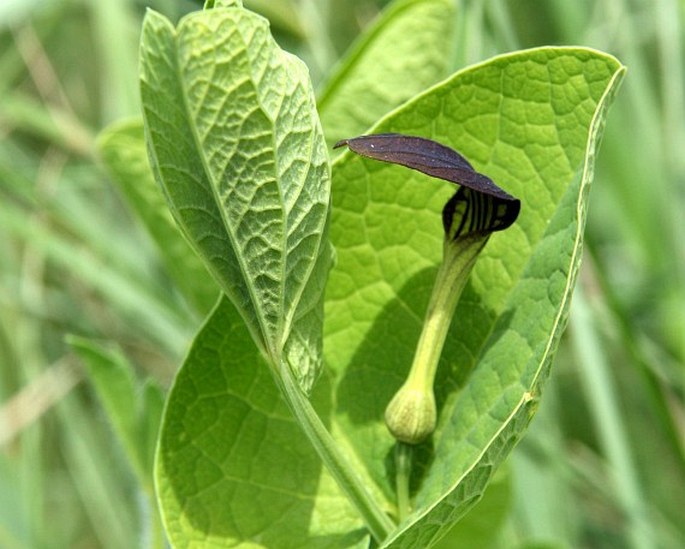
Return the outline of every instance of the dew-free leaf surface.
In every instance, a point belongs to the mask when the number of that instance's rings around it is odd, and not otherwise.
[[[372,132],[395,132],[432,138],[460,151],[476,168],[522,201],[520,217],[510,229],[492,236],[479,259],[458,306],[438,372],[436,387],[440,419],[432,444],[435,454],[423,450],[425,476],[417,480],[416,511],[386,545],[390,547],[427,547],[476,502],[490,476],[522,434],[532,416],[565,320],[581,253],[583,229],[595,150],[609,103],[623,74],[623,67],[611,56],[580,48],[544,48],[506,55],[467,69],[415,99],[382,121]],[[336,374],[336,420],[381,489],[392,498],[391,451],[394,443],[381,420],[385,406],[402,382],[411,361],[442,246],[439,211],[452,189],[414,172],[347,154],[334,164],[332,238],[338,254],[326,295],[325,351],[327,364]]]
[[[359,517],[332,479],[322,468],[322,464],[282,399],[265,362],[235,308],[224,297],[195,339],[184,365],[177,377],[167,406],[156,469],[158,493],[169,538],[177,546],[218,547],[329,548],[368,547],[368,535]],[[326,376],[322,376],[312,397],[326,421],[330,411],[330,385]]]
[[[176,30],[163,16],[151,11],[146,15],[141,43],[141,92],[152,168],[168,198],[177,223],[243,317],[259,347],[277,365],[287,360],[305,391],[310,388],[321,367],[321,322],[323,293],[331,255],[325,235],[328,216],[330,168],[306,67],[300,60],[282,51],[270,36],[267,20],[241,8],[217,8],[185,16]]]

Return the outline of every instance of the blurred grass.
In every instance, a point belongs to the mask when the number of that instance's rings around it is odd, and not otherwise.
[[[137,113],[137,41],[145,4],[139,1],[53,0],[22,2],[0,2],[0,438],[0,547],[137,547],[145,527],[140,490],[88,385],[76,385],[83,375],[63,340],[67,332],[115,342],[142,373],[168,383],[202,317],[177,291],[152,242],[107,179],[95,156],[95,136],[107,123]],[[577,44],[605,50],[618,56],[630,69],[610,116],[597,164],[588,225],[585,263],[569,329],[538,416],[512,458],[513,503],[499,542],[500,547],[680,547],[685,537],[685,220],[685,89],[683,70],[683,3],[676,0],[520,0],[516,2],[459,0],[458,48],[449,54],[455,69],[497,53],[544,44]],[[342,53],[385,3],[368,0],[246,0],[245,4],[270,18],[278,41],[307,61],[315,84],[321,82]],[[175,20],[201,2],[159,0],[147,4]]]

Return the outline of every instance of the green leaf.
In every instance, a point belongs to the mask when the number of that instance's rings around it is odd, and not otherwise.
[[[394,108],[441,79],[447,76],[456,37],[456,8],[454,0],[399,0],[392,3],[360,38],[329,78],[319,98],[318,107],[329,146],[344,138],[349,138],[364,132],[382,116]]]
[[[111,125],[100,134],[97,141],[99,152],[110,176],[151,235],[159,250],[167,271],[189,301],[199,313],[207,313],[216,301],[218,289],[198,257],[179,232],[166,204],[166,200],[149,167],[142,119],[131,119]]]
[[[608,105],[625,70],[613,57],[581,48],[542,48],[502,56],[466,69],[395,111],[374,128],[374,132],[395,132],[432,138],[460,151],[480,171],[523,202],[519,220],[508,230],[492,236],[479,259],[457,309],[435,383],[440,417],[433,443],[435,453],[423,451],[425,476],[416,492],[416,510],[385,545],[389,547],[429,547],[478,500],[490,477],[524,431],[533,413],[565,321],[580,257],[587,199],[595,152]],[[383,409],[403,381],[413,355],[442,248],[441,208],[455,189],[412,171],[346,154],[334,166],[332,236],[338,257],[326,292],[325,359],[336,375],[336,421],[343,433],[341,440],[352,447],[386,497],[393,498],[392,480],[386,464],[394,443],[382,422]]]
[[[322,466],[321,462],[279,394],[262,356],[251,339],[244,322],[230,302],[223,298],[196,338],[170,393],[156,464],[156,478],[160,503],[171,544],[177,546],[189,546],[196,543],[206,547],[234,545],[285,549],[302,547],[313,548],[368,547],[368,538],[357,513]],[[330,381],[323,375],[312,395],[325,421],[331,407]]]
[[[273,367],[287,361],[305,391],[309,391],[321,366],[322,297],[330,262],[330,251],[326,238],[330,180],[327,154],[305,65],[296,58],[282,51],[270,35],[266,19],[239,8],[215,9],[186,16],[175,30],[168,21],[151,10],[146,15],[141,43],[141,90],[151,166],[164,190],[177,223],[244,318],[257,345]]]
[[[509,475],[504,466],[497,473],[487,487],[482,498],[465,518],[454,525],[440,541],[434,545],[435,549],[452,549],[456,547],[475,547],[482,549],[500,546],[497,542],[501,535],[504,522],[510,510],[511,502],[511,489]]]
[[[251,235],[261,235],[273,211],[240,210],[223,198],[225,174],[255,166],[252,188],[260,192],[260,168],[279,164],[249,156],[266,145],[258,139],[235,142],[235,131],[223,116],[206,121],[207,112],[228,112],[240,120],[241,109],[249,111],[247,129],[262,128],[248,105],[269,103],[263,89],[273,90],[266,69],[256,84],[252,67],[270,57],[273,43],[255,30],[261,20],[238,9],[214,11],[211,21],[191,15],[175,31],[156,14],[149,13],[143,35],[143,95],[152,160],[179,223],[209,265],[236,307],[223,300],[198,336],[170,395],[155,473],[171,541],[272,546],[356,546],[367,543],[356,515],[301,435],[265,371],[266,362],[277,363],[280,355],[278,321],[289,311],[271,307],[270,281],[280,281],[277,274],[259,282],[252,264],[270,274],[271,264],[235,236],[235,221],[254,218]],[[430,137],[462,151],[476,167],[524,202],[521,218],[510,230],[492,237],[465,292],[443,357],[438,388],[440,422],[434,439],[435,453],[419,452],[419,463],[425,478],[414,479],[417,509],[385,545],[396,547],[427,547],[439,539],[480,497],[490,477],[527,425],[563,325],[578,262],[584,216],[584,199],[606,104],[623,73],[617,60],[589,50],[564,48],[528,51],[501,57],[464,71],[405,105],[376,128]],[[339,260],[327,293],[326,350],[333,377],[324,376],[312,399],[377,500],[394,500],[387,460],[394,444],[382,424],[382,411],[409,366],[442,246],[441,209],[454,187],[346,154],[336,166],[332,238],[339,248]],[[236,35],[248,36],[267,53],[254,60],[246,40],[230,49],[239,68],[226,72],[218,46]],[[317,254],[304,256],[322,284],[326,260],[318,247]],[[245,163],[221,164],[231,147],[244,147]],[[230,95],[244,67],[246,74],[243,96]],[[276,285],[288,305],[287,291]],[[227,90],[226,100],[212,98]],[[282,63],[269,67],[279,74]]]
[[[121,353],[108,349],[92,341],[71,335],[68,340],[85,365],[92,383],[111,423],[141,484],[149,494],[153,494],[152,480],[155,445],[158,436],[164,398],[161,388],[150,380],[140,384],[135,378],[132,366]]]

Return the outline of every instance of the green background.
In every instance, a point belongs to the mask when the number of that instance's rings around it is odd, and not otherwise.
[[[142,2],[69,0],[5,1],[0,5],[0,414],[0,547],[133,547],[141,533],[154,540],[154,532],[142,528],[149,509],[139,491],[139,473],[128,466],[126,445],[118,442],[99,402],[65,337],[69,332],[113,342],[144,378],[150,377],[167,387],[212,299],[212,289],[197,288],[192,303],[181,298],[174,270],[131,211],[131,198],[122,196],[109,181],[96,155],[95,136],[107,123],[139,114],[137,75],[138,38],[145,7]],[[640,545],[645,538],[655,547],[676,547],[684,535],[685,483],[682,425],[685,357],[685,216],[685,128],[682,47],[683,4],[667,0],[580,2],[532,1],[518,2],[459,2],[452,30],[457,45],[424,78],[438,78],[497,53],[538,45],[571,44],[595,47],[616,55],[630,70],[609,116],[591,195],[584,261],[570,321],[537,417],[502,474],[500,494],[483,500],[481,517],[494,516],[489,525],[479,524],[477,508],[467,526],[490,534],[492,546],[611,547]],[[279,44],[306,60],[316,87],[322,85],[334,64],[381,7],[379,2],[306,1],[246,2],[246,6],[268,16]],[[199,5],[161,0],[148,4],[173,20]],[[324,119],[339,108],[321,101]]]

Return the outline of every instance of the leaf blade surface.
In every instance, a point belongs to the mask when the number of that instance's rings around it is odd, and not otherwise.
[[[580,48],[543,48],[502,56],[464,70],[401,107],[378,124],[372,133],[401,133],[434,139],[460,151],[473,165],[522,202],[520,219],[508,230],[493,236],[479,259],[456,312],[435,384],[441,417],[434,440],[436,458],[431,462],[427,448],[420,451],[426,476],[418,480],[417,512],[387,546],[398,547],[427,546],[442,535],[443,528],[477,501],[489,476],[526,429],[565,319],[566,308],[578,265],[586,197],[597,138],[609,100],[624,70],[613,57]],[[410,364],[442,246],[439,213],[451,190],[425,176],[344,154],[334,165],[332,235],[338,258],[327,289],[325,337],[326,361],[338,375],[336,419],[380,488],[392,498],[392,471],[388,460],[394,443],[381,421],[383,409],[401,383]],[[516,315],[517,309],[529,302],[528,316]]]
[[[155,473],[159,500],[168,534],[172,543],[184,546],[196,544],[209,547],[238,545],[248,547],[311,548],[368,547],[368,536],[357,514],[333,480],[322,468],[321,462],[283,401],[260,353],[251,339],[242,318],[224,296],[198,334],[170,392],[157,456]],[[325,418],[330,412],[330,388],[324,376],[312,396]]]
[[[305,391],[310,388],[320,368],[322,294],[328,269],[330,251],[326,242],[330,176],[327,156],[305,65],[279,48],[269,33],[267,21],[245,9],[215,9],[183,18],[177,30],[153,11],[146,16],[141,45],[141,87],[152,169],[167,195],[175,219],[226,293],[237,306],[261,350],[277,365],[284,353]]]

